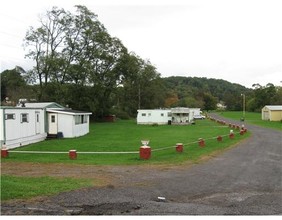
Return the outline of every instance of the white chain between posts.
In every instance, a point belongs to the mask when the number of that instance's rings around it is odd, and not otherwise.
[[[9,153],[21,153],[38,154],[67,154],[70,152],[66,152],[48,151],[23,151],[9,150]],[[138,151],[134,151],[116,152],[86,152],[76,151],[76,153],[83,154],[137,154],[140,152]],[[174,146],[163,147],[163,148],[152,149],[151,151],[153,152],[160,151],[176,147],[176,145],[172,145]],[[183,146],[191,145],[200,142],[198,141],[194,141],[192,142],[191,142],[183,144]],[[208,140],[217,139],[218,137],[219,136],[205,139],[202,140]],[[228,134],[226,135],[220,135],[221,137],[225,137],[230,135]],[[232,132],[235,134],[239,134],[241,132]]]

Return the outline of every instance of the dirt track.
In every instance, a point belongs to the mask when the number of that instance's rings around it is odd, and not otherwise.
[[[282,214],[282,162],[281,157],[282,141],[282,132],[250,125],[244,124],[253,133],[252,137],[224,153],[196,165],[187,164],[180,166],[105,166],[36,164],[32,165],[23,163],[3,163],[1,168],[3,173],[18,175],[40,176],[44,175],[55,176],[60,176],[77,177],[84,177],[98,179],[98,186],[59,194],[54,196],[37,198],[26,201],[14,201],[2,203],[2,215],[16,214],[47,215],[97,215],[101,214],[108,215],[183,215],[221,215],[225,214],[254,215],[275,215]],[[165,201],[159,201],[157,197],[165,197]]]

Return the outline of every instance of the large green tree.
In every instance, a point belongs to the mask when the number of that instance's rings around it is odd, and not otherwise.
[[[126,112],[130,116],[136,116],[137,109],[144,108],[155,108],[164,107],[165,93],[164,85],[159,73],[157,72],[155,67],[148,60],[146,61],[142,59],[135,54],[131,53],[123,56],[118,65],[116,70],[124,73],[121,79],[121,85],[118,87],[116,95],[114,98],[115,102],[115,111],[122,112]]]
[[[63,9],[53,8],[40,18],[40,27],[36,28],[31,27],[28,31],[25,38],[26,46],[29,50],[26,56],[34,60],[36,64],[31,73],[31,74],[39,83],[39,101],[48,101],[50,100],[59,102],[67,105],[70,99],[67,95],[70,95],[64,84],[84,86],[88,86],[87,93],[83,94],[86,98],[89,109],[98,115],[102,115],[107,113],[110,106],[110,97],[121,79],[121,72],[115,71],[115,67],[121,57],[128,52],[119,39],[110,36],[106,29],[97,18],[97,15],[90,11],[84,6],[77,5],[75,14],[67,12]]]
[[[52,10],[48,11],[45,15],[40,16],[40,26],[36,28],[30,27],[26,34],[24,42],[25,42],[25,46],[28,51],[26,57],[34,60],[35,64],[34,68],[29,72],[32,78],[39,82],[39,92],[38,97],[39,101],[46,101],[47,97],[47,93],[45,90],[49,81],[50,81],[57,75],[61,68],[61,64],[63,59],[61,52],[65,42],[65,34],[67,27],[66,17],[67,13],[62,9],[58,9],[57,7],[53,7]]]

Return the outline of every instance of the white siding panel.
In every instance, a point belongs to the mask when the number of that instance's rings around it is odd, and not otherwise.
[[[58,114],[58,132],[62,132],[63,133],[63,137],[69,138],[74,137],[73,134],[73,115],[62,114]]]
[[[21,108],[23,109],[16,108],[14,109],[6,109],[3,111],[6,113],[2,115],[5,119],[5,114],[11,114],[15,114],[15,119],[11,119],[5,120],[5,124],[6,144],[7,148],[13,148],[44,140],[45,139],[47,135],[44,130],[44,111],[41,109],[29,109]],[[39,119],[40,123],[40,130],[39,128],[40,133],[36,134],[36,126],[35,128],[36,120],[36,112],[40,113]],[[28,122],[21,122],[22,113],[23,114],[28,114]]]
[[[68,138],[77,137],[82,136],[88,133],[89,133],[89,117],[90,116],[86,115],[83,117],[87,117],[87,123],[79,124],[75,124],[75,116],[73,115],[62,114],[58,114],[58,132],[62,132],[63,133],[63,137]]]

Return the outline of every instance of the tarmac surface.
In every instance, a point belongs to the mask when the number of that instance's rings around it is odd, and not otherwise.
[[[246,128],[252,132],[252,136],[230,149],[201,163],[192,165],[188,164],[181,166],[166,166],[108,166],[99,168],[92,166],[79,166],[80,172],[89,172],[94,176],[105,176],[105,186],[94,187],[67,192],[48,197],[42,197],[29,200],[21,200],[1,203],[1,215],[282,215],[282,209],[282,132],[275,130],[256,126],[244,123]],[[211,115],[215,118],[224,119],[217,115]],[[235,122],[231,120],[223,119],[228,122]],[[52,175],[57,175],[55,170]],[[40,168],[36,170],[40,174]],[[32,171],[26,170],[27,173]]]

